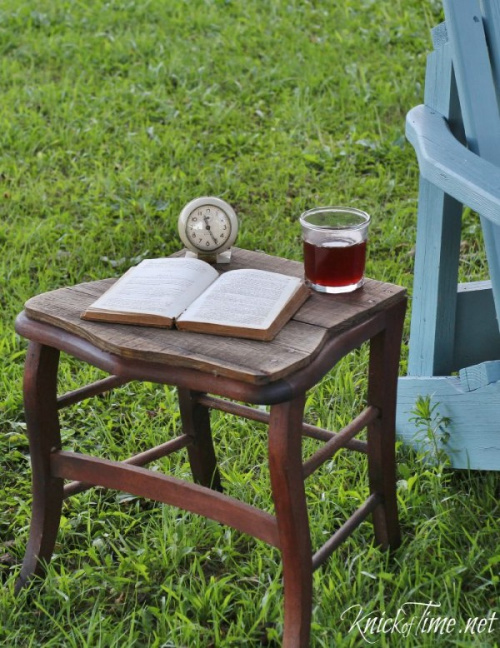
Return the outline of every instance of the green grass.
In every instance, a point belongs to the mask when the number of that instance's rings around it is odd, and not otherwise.
[[[177,213],[191,198],[205,194],[219,195],[234,205],[242,222],[238,245],[298,259],[302,258],[298,217],[304,209],[321,204],[351,204],[372,214],[368,275],[412,287],[418,172],[414,154],[404,139],[404,113],[422,100],[425,54],[430,48],[429,28],[441,20],[439,2],[412,0],[347,0],[340,2],[238,0],[94,0],[86,3],[67,0],[4,0],[0,8],[1,157],[0,162],[0,269],[2,278],[0,336],[0,461],[1,465],[0,562],[3,585],[0,596],[0,644],[7,646],[153,646],[196,647],[274,644],[282,629],[281,575],[278,552],[237,532],[178,510],[110,492],[91,491],[67,500],[55,554],[46,578],[14,597],[13,586],[26,544],[30,514],[30,476],[21,392],[22,369],[26,345],[13,331],[13,321],[28,296],[68,284],[118,275],[142,257],[166,255],[180,248],[176,230]],[[359,603],[368,614],[394,616],[405,602],[440,602],[440,614],[457,618],[457,628],[464,629],[469,618],[486,617],[498,608],[500,551],[498,538],[499,490],[497,474],[453,472],[427,463],[426,458],[398,445],[399,500],[404,543],[391,557],[374,548],[371,524],[364,524],[314,576],[313,646],[364,646],[345,609]],[[174,392],[145,384],[128,386],[63,413],[64,445],[120,458],[172,436],[180,427]],[[272,511],[265,462],[265,430],[258,425],[214,414],[214,434],[227,492]],[[366,468],[361,457],[342,452],[307,483],[314,546],[354,509],[366,492]],[[307,419],[339,428],[362,406],[366,385],[366,352],[344,360],[307,400]],[[400,636],[394,633],[378,637],[379,646],[496,646],[500,632],[500,620],[492,633]],[[486,275],[477,218],[466,215],[461,279],[482,279]],[[96,377],[97,372],[64,359],[60,387],[68,390]],[[182,453],[158,466],[179,476],[190,475],[186,456]],[[404,336],[401,371],[405,371],[408,334]]]

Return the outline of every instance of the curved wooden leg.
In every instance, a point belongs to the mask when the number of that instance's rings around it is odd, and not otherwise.
[[[60,435],[57,408],[57,374],[59,359],[59,350],[30,341],[27,354],[24,377],[24,398],[32,471],[32,487],[33,497],[30,533],[22,568],[16,586],[16,592],[34,575],[42,575],[44,571],[44,563],[49,561],[52,555],[60,520],[63,497],[63,479],[51,477],[50,462],[50,453],[56,449],[60,449]]]
[[[217,466],[217,462],[212,440],[210,421],[210,414],[208,408],[196,402],[193,391],[183,388],[178,388],[179,402],[183,432],[192,438],[192,443],[187,446],[188,454],[194,481],[199,484],[213,489],[222,492],[220,476]]]
[[[279,533],[283,565],[284,595],[284,626],[283,647],[288,648],[306,648],[309,644],[309,639],[312,609],[312,556],[309,526],[302,470],[301,443],[304,396],[289,402],[272,406],[269,427],[269,463],[272,491]]]
[[[401,541],[398,517],[396,487],[395,426],[397,383],[402,332],[406,303],[401,302],[387,312],[387,328],[372,339],[370,345],[370,356],[368,402],[380,409],[381,415],[368,426],[368,465],[370,492],[382,495],[382,504],[375,509],[373,515],[376,541],[384,548],[397,548]]]

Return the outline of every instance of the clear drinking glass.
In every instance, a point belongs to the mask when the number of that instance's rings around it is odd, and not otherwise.
[[[354,208],[330,206],[313,208],[302,214],[300,218],[303,243],[305,276],[309,284],[317,291],[329,293],[350,293],[364,284],[367,239],[370,217],[366,212]]]

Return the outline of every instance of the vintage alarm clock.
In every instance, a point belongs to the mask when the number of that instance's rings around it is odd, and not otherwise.
[[[210,262],[225,263],[230,262],[231,248],[235,241],[238,233],[238,220],[235,212],[229,204],[216,197],[200,197],[189,202],[181,211],[178,221],[178,229],[180,237],[187,249],[186,256],[196,257]]]

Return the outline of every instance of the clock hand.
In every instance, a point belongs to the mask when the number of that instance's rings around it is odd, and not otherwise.
[[[204,216],[204,220],[206,225],[206,230],[208,230],[210,235],[214,242],[215,243],[217,243],[217,239],[214,236],[208,221],[208,216]]]

